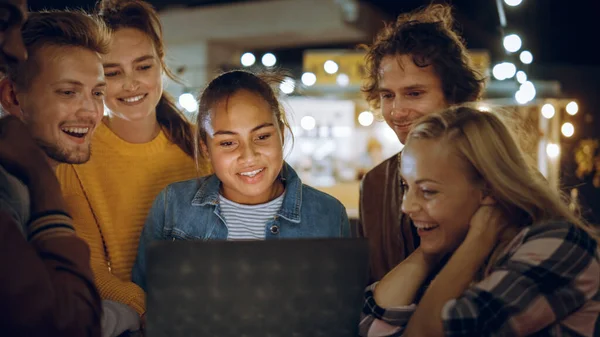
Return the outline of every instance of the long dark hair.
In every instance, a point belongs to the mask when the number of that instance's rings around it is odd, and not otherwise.
[[[173,73],[168,69],[164,60],[165,54],[165,49],[162,37],[162,27],[156,10],[149,4],[140,0],[101,0],[97,6],[99,16],[112,31],[115,31],[122,28],[134,28],[143,32],[149,36],[152,41],[160,60],[161,66],[166,75],[173,80],[177,80]],[[187,154],[191,157],[194,157],[194,138],[193,129],[191,124],[186,117],[177,107],[173,98],[168,93],[163,92],[156,108],[157,121],[166,132],[166,134],[170,141],[177,145]]]

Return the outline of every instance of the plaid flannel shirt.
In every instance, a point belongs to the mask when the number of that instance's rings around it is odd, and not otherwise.
[[[446,303],[441,313],[445,336],[525,336],[533,334],[537,336],[600,336],[600,256],[596,241],[582,229],[567,223],[554,222],[529,227],[521,231],[510,243],[499,260],[482,281],[474,284],[459,297]],[[359,327],[361,336],[401,336],[417,306],[416,304],[399,308],[383,309],[376,304],[373,297],[374,284],[366,288],[362,320]]]

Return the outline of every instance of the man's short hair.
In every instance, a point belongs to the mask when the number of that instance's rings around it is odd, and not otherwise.
[[[81,47],[100,54],[107,54],[110,44],[110,33],[102,21],[80,10],[63,10],[59,11],[46,11],[31,13],[22,28],[23,40],[28,53],[28,60],[20,63],[8,63],[4,72],[9,79],[19,87],[27,88],[40,69],[39,61],[37,53],[42,47],[51,45],[61,47]]]
[[[367,80],[362,89],[372,107],[378,109],[380,105],[378,90],[380,77],[379,73],[381,61],[385,56],[404,55],[410,55],[415,65],[421,67],[433,66],[435,73],[439,76],[446,101],[451,104],[458,104],[477,100],[480,96],[483,89],[483,80],[481,76],[473,67],[463,40],[453,29],[453,23],[452,10],[450,6],[437,4],[413,12],[400,15],[394,23],[388,24],[378,33],[373,44],[366,47],[367,52],[366,57]]]

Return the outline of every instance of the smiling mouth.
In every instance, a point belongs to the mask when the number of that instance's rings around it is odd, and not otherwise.
[[[258,169],[253,171],[239,173],[239,175],[240,175],[252,178],[253,177],[260,173],[264,170],[264,168],[260,168],[262,169]]]
[[[395,123],[394,121],[393,125],[398,128],[404,128],[402,129],[409,128],[412,124],[412,122],[404,123]]]
[[[70,127],[68,128],[61,128],[61,131],[72,137],[81,138],[85,137],[88,133],[90,129],[89,127]]]
[[[430,231],[435,229],[439,227],[439,225],[438,224],[415,222],[413,222],[414,226],[419,230],[424,231]]]
[[[138,102],[147,96],[147,94],[142,94],[136,96],[125,98],[118,98],[119,101],[127,103],[134,103]]]

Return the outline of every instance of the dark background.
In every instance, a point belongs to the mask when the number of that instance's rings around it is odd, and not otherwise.
[[[592,0],[524,0],[518,7],[504,6],[508,25],[505,31],[518,33],[523,41],[523,48],[531,51],[534,56],[533,64],[529,66],[528,77],[533,80],[554,80],[560,82],[565,96],[575,98],[579,104],[579,113],[570,119],[575,126],[575,135],[569,139],[562,138],[561,172],[563,188],[568,189],[577,186],[580,190],[581,203],[587,211],[586,216],[593,222],[600,223],[600,190],[591,184],[591,177],[581,180],[575,177],[575,164],[573,150],[578,141],[585,138],[600,138],[600,84],[600,57],[597,51],[599,25],[600,1]],[[493,63],[502,61],[506,57],[502,44],[502,34],[495,0],[449,0],[445,1],[405,0],[361,0],[379,8],[391,19],[403,12],[409,11],[433,2],[445,2],[454,5],[456,19],[469,48],[476,49],[488,49],[491,53]],[[49,8],[62,9],[66,7],[75,8],[93,9],[96,1],[84,0],[52,0],[50,5],[47,0],[29,0],[30,10]],[[278,62],[284,67],[292,68],[301,66],[303,48],[314,48],[352,47],[353,46],[301,46],[297,48],[277,51]],[[253,0],[151,0],[150,2],[159,10],[171,5],[188,6],[209,6],[227,3],[244,2]]]

